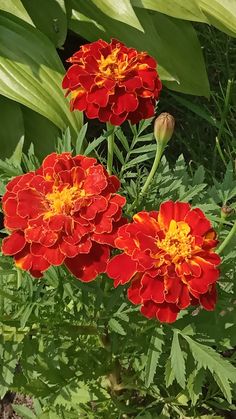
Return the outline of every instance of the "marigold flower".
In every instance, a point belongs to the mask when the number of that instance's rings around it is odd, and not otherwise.
[[[192,209],[188,203],[169,201],[161,204],[159,212],[155,211],[149,212],[142,211],[134,215],[132,223],[124,225],[119,229],[115,244],[123,253],[115,256],[108,264],[107,273],[114,281],[115,288],[120,284],[132,283],[128,290],[128,299],[135,304],[141,304],[141,311],[147,318],[156,318],[160,321],[170,323],[175,321],[180,310],[192,305],[200,305],[207,310],[213,310],[216,302],[216,289],[215,284],[219,276],[219,271],[216,267],[220,262],[220,257],[212,251],[217,244],[216,233],[212,228],[210,222],[199,208]]]
[[[110,43],[101,40],[85,45],[68,60],[72,65],[67,72],[63,80],[62,87],[67,90],[67,94],[71,92],[71,110],[77,109],[84,112],[88,118],[97,118],[102,122],[109,122],[114,125],[121,125],[125,120],[129,120],[133,124],[138,123],[140,120],[149,118],[154,115],[154,110],[155,102],[159,95],[162,85],[156,69],[157,65],[156,61],[145,52],[138,52],[136,49],[127,47],[119,41],[112,39]]]
[[[114,176],[109,176],[103,166],[97,163],[96,159],[78,155],[73,158],[69,152],[60,154],[52,153],[44,159],[42,165],[39,169],[17,177],[10,181],[6,188],[7,190],[3,198],[4,225],[12,233],[2,241],[2,254],[14,256],[16,266],[28,271],[35,277],[41,277],[43,272],[48,269],[50,265],[58,266],[64,263],[73,274],[83,281],[89,281],[93,279],[100,273],[105,271],[110,252],[110,246],[114,246],[114,240],[117,229],[125,222],[122,216],[122,208],[125,203],[125,198],[115,193],[120,185],[119,180]]]

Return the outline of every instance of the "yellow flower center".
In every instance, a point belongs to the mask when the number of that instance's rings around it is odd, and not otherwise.
[[[59,191],[57,187],[54,187],[53,192],[46,194],[46,200],[49,208],[47,212],[45,213],[44,218],[47,219],[54,215],[61,214],[70,215],[72,208],[73,210],[74,202],[80,197],[84,197],[86,194],[84,190],[80,189],[79,190],[77,186],[67,187]]]
[[[102,56],[98,63],[99,63],[99,68],[100,74],[105,77],[110,78],[117,80],[123,80],[126,76],[128,71],[132,71],[138,68],[143,69],[147,68],[147,64],[137,62],[137,57],[132,57],[134,58],[129,59],[127,53],[122,53],[120,47],[116,47],[106,58]],[[121,54],[119,58],[119,53]]]
[[[164,250],[167,254],[171,256],[173,262],[176,263],[181,259],[190,258],[192,254],[193,244],[193,238],[190,232],[190,228],[188,224],[184,222],[180,221],[181,222],[176,222],[175,220],[171,220],[168,231],[166,234],[164,239],[156,241],[158,248]]]

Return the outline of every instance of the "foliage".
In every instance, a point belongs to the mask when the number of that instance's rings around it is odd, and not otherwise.
[[[71,114],[61,88],[61,82],[63,75],[63,66],[56,50],[62,47],[67,36],[68,28],[89,41],[100,37],[109,40],[112,35],[131,46],[146,50],[158,60],[160,75],[165,85],[171,89],[191,94],[209,96],[209,85],[200,44],[195,30],[190,21],[203,22],[214,26],[235,38],[235,27],[236,13],[234,5],[225,0],[216,0],[209,2],[202,0],[195,0],[188,4],[182,0],[175,0],[174,8],[171,1],[162,0],[157,2],[149,0],[136,1],[124,0],[117,7],[116,2],[95,0],[84,1],[76,0],[41,0],[40,8],[36,2],[28,0],[2,0],[0,6],[0,25],[1,49],[0,72],[1,76],[0,91],[0,106],[3,123],[1,129],[2,156],[8,157],[22,135],[26,138],[25,145],[33,141],[40,156],[45,155],[53,149],[52,141],[69,125],[72,137],[76,139],[76,133],[82,124],[82,115],[78,112]],[[6,138],[5,125],[13,119],[17,121],[15,128]],[[43,141],[43,147],[37,147],[43,131],[50,140]],[[77,44],[81,43],[78,37]]]
[[[233,393],[235,386],[235,360],[232,349],[235,345],[235,287],[233,283],[235,250],[231,247],[230,252],[226,253],[223,261],[217,308],[214,313],[201,310],[185,310],[173,326],[159,325],[154,321],[148,321],[126,300],[122,287],[115,289],[107,278],[103,275],[93,282],[85,284],[77,280],[63,268],[51,267],[42,280],[34,280],[26,273],[15,269],[10,258],[1,257],[0,281],[1,325],[1,397],[9,390],[30,394],[34,400],[33,411],[17,405],[14,409],[24,418],[75,418],[80,417],[113,418],[123,417],[144,418],[215,417],[216,412],[234,408]],[[230,164],[222,181],[213,180],[210,185],[205,179],[205,170],[200,166],[194,173],[181,156],[177,161],[175,168],[171,168],[164,157],[147,194],[137,200],[137,208],[154,208],[169,197],[191,202],[205,211],[211,219],[222,240],[228,233],[232,225],[232,215],[222,219],[222,205],[234,205],[236,185]],[[129,215],[131,203],[140,197],[140,189],[146,180],[149,161],[154,152],[153,135],[144,133],[152,121],[146,121],[133,128],[133,139],[129,141],[120,127],[115,130],[116,140],[117,172],[122,180],[122,193],[126,194],[128,202],[127,211]],[[27,155],[22,153],[22,140],[11,158],[0,162],[2,189],[11,176],[37,167],[38,163],[31,147]],[[102,151],[102,145],[109,133],[104,132],[101,137],[91,142],[86,153],[93,153],[99,158]],[[57,151],[74,151],[69,130],[57,144]],[[79,141],[85,141],[86,125],[79,134]]]

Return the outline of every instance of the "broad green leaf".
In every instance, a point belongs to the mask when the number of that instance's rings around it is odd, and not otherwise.
[[[233,0],[196,0],[196,1],[210,23],[211,24],[216,27],[220,30],[230,35],[231,36],[236,37],[236,2]]]
[[[28,0],[21,0],[24,7],[31,19],[35,27],[45,34],[58,48],[63,45],[65,41],[67,32],[67,18],[66,13],[65,4],[64,0],[40,0],[40,3],[36,1]]]
[[[22,0],[1,0],[0,3],[0,10],[2,10],[12,14],[18,17],[31,24],[33,24],[33,23],[29,15],[23,5],[21,1]]]
[[[158,330],[156,329],[151,339],[149,349],[148,348],[147,361],[145,371],[145,384],[148,388],[153,381],[157,366],[161,353],[164,342],[163,338],[164,332],[160,329]]]
[[[144,8],[160,12],[168,15],[174,17],[187,20],[203,22],[207,22],[206,18],[202,12],[196,0],[187,1],[185,0],[143,0],[132,0],[133,6]]]
[[[3,159],[10,156],[15,148],[20,139],[24,134],[24,124],[23,117],[20,105],[14,101],[11,100],[5,97],[0,95],[0,113],[1,117],[0,132],[0,158]]]
[[[65,5],[64,0],[40,0],[40,7],[38,1],[26,0],[1,0],[0,5],[0,9],[12,14],[22,19],[30,24],[34,26],[42,32],[57,46],[62,46],[65,40],[67,32],[67,21]]]
[[[171,363],[171,367],[174,375],[177,381],[184,390],[185,387],[185,379],[186,381],[185,374],[185,363],[184,356],[179,343],[179,337],[178,333],[175,329],[173,332],[173,337],[170,356]]]
[[[15,412],[23,419],[36,419],[36,417],[32,410],[30,409],[26,406],[22,405],[12,404],[12,407]]]
[[[112,18],[125,23],[141,31],[143,31],[142,25],[140,23],[134,11],[130,2],[130,0],[120,0],[116,2],[112,0],[92,0],[92,1],[97,8],[98,8],[105,14]]]
[[[123,22],[119,22],[102,13],[98,8],[92,6],[91,0],[84,2],[81,0],[72,0],[72,5],[73,9],[87,17],[87,22],[79,20],[75,21],[75,14],[69,24],[73,30],[89,41],[95,41],[99,36],[109,42],[112,36],[119,39],[130,47],[134,47],[140,50],[148,51],[148,53],[156,58],[159,65],[159,73],[162,80],[172,89],[192,94],[209,96],[209,85],[202,53],[200,45],[195,32],[190,22],[179,20],[157,12],[149,13],[146,9],[134,8],[136,14],[140,21],[145,32],[144,33],[134,28],[127,25]],[[105,32],[98,27],[101,25]]]
[[[21,103],[46,117],[62,130],[69,126],[74,138],[81,125],[82,115],[80,112],[70,113],[68,101],[65,98],[61,86],[64,70],[59,58],[51,42],[41,33],[36,29],[18,18],[4,12],[0,12],[0,36],[1,40],[0,49],[0,93],[9,98]]]
[[[40,160],[44,157],[55,150],[56,139],[60,136],[61,132],[59,128],[54,124],[50,120],[36,112],[24,106],[21,106],[23,116],[25,133],[25,143],[24,150],[27,151],[31,143],[35,144],[34,145],[35,154]]]

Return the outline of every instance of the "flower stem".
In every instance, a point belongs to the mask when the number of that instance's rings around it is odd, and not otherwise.
[[[164,149],[163,145],[157,144],[157,146],[155,158],[150,172],[146,180],[146,181],[141,190],[140,196],[142,197],[144,195],[148,188],[155,174],[160,162],[161,158],[163,154]]]
[[[112,130],[111,134],[108,137],[107,142],[108,140],[107,157],[107,170],[109,175],[113,174],[112,173],[113,163],[114,145],[114,126],[109,123],[107,123],[107,129],[108,131]]]
[[[143,197],[143,196],[147,190],[155,174],[158,167],[165,148],[165,145],[159,143],[159,145],[157,142],[157,146],[155,158],[150,172],[147,178],[145,183],[142,188],[138,198],[136,198],[129,209],[129,212],[134,208],[139,198]]]
[[[232,239],[236,233],[236,220],[232,228],[224,240],[219,247],[216,252],[219,254],[222,253],[222,252],[224,249],[229,243]]]

